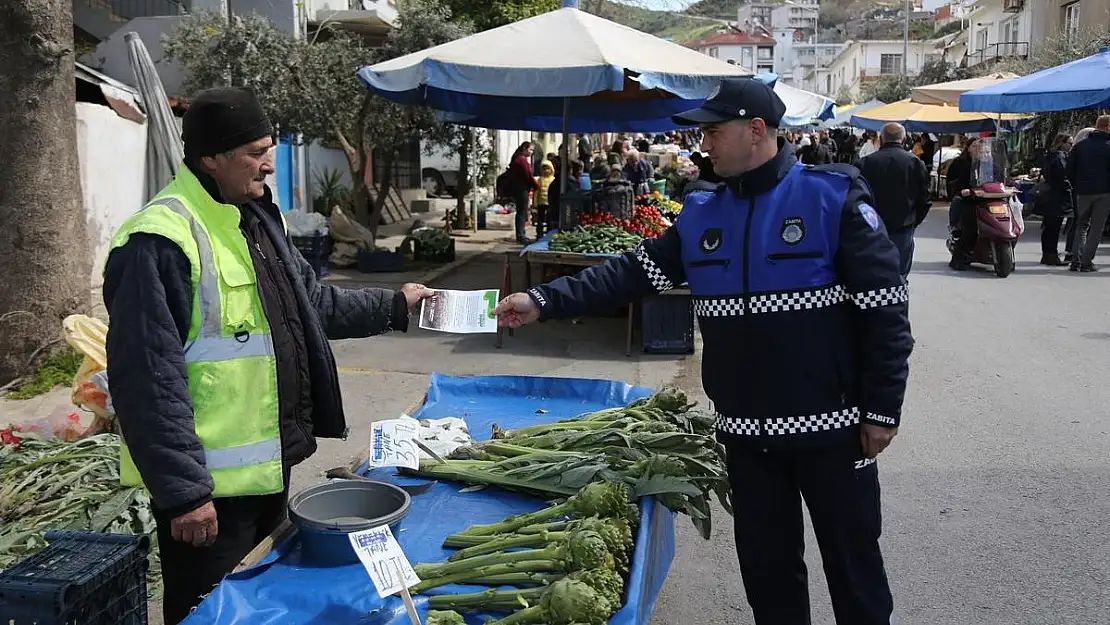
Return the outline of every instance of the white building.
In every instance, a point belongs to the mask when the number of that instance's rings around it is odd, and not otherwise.
[[[970,0],[966,5],[969,14],[967,64],[968,69],[995,62],[1000,59],[1016,57],[1026,58],[1029,53],[1033,21],[1030,8],[1033,3],[1026,0]]]
[[[716,34],[699,41],[687,45],[691,48],[711,57],[720,59],[758,73],[775,71],[775,60],[774,51],[776,44],[776,39],[761,33],[745,33],[733,31]]]
[[[861,86],[887,75],[902,74],[904,42],[900,40],[862,40],[849,42],[828,66],[824,84],[815,86],[818,92],[835,97],[845,88],[854,99],[860,97]],[[906,69],[907,75],[916,75],[926,63],[943,60],[943,44],[936,40],[909,41]]]
[[[740,5],[737,12],[738,21],[742,28],[752,29],[758,27],[764,28],[767,32],[786,31],[794,31],[800,34],[798,40],[806,41],[816,33],[818,22],[819,0],[787,0],[783,3],[751,2]]]

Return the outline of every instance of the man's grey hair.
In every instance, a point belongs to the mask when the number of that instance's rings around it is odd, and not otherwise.
[[[900,123],[892,122],[883,126],[881,133],[881,143],[903,143],[906,137],[906,132],[904,127]]]
[[[1110,131],[1110,115],[1101,115],[1096,119],[1095,128],[1100,131]]]

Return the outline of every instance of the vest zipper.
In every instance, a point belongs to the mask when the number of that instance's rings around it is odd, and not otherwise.
[[[745,312],[750,311],[750,269],[751,259],[750,246],[751,230],[755,207],[754,197],[749,198],[749,208],[745,223],[743,246],[743,272],[742,276],[743,294],[743,301]],[[746,345],[751,345],[750,324],[744,323],[745,341]],[[765,438],[767,434],[765,419],[760,419],[760,433]]]

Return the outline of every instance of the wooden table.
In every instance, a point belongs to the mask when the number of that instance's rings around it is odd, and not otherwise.
[[[533,264],[540,266],[565,266],[586,268],[606,262],[611,256],[540,250],[527,251],[522,254],[518,251],[504,251],[505,256],[503,274],[502,292],[503,296],[513,292],[512,269],[512,263],[515,258],[522,257],[524,262],[525,288],[531,288],[531,269]],[[626,356],[632,356],[632,347],[635,303],[631,302],[628,306],[626,326]],[[513,330],[498,327],[496,341],[496,347],[501,348],[503,344],[503,337],[506,331],[511,336],[515,335]]]

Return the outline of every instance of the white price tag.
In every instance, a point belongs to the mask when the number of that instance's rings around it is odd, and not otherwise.
[[[349,534],[349,539],[353,548],[367,571],[380,597],[384,598],[420,583],[419,579],[388,526],[382,526]],[[398,569],[403,572],[403,584],[397,573]]]
[[[371,424],[371,439],[369,465],[373,467],[402,467],[414,469],[419,468],[420,458],[420,450],[416,443],[420,429],[419,422],[411,417],[404,416],[400,418],[375,422]]]

